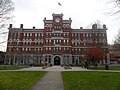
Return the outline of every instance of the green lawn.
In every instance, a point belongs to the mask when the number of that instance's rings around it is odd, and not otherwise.
[[[44,73],[46,72],[32,71],[25,71],[27,72],[23,71],[19,71],[21,72],[0,72],[0,90],[27,90],[37,81],[46,74]]]
[[[120,70],[120,66],[113,66],[109,65],[109,70]],[[101,70],[105,70],[105,66],[98,66],[98,68],[96,69]]]
[[[62,76],[64,84],[64,89],[67,90],[120,90],[120,73],[104,72],[88,72],[90,71],[86,72],[85,71],[81,72],[83,71],[79,72],[81,71],[76,72],[73,71],[69,72],[62,72]]]
[[[13,70],[25,68],[28,68],[30,66],[0,66],[0,70]]]

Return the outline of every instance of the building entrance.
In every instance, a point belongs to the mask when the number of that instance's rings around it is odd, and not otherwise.
[[[60,65],[60,57],[58,56],[57,55],[54,59],[54,65]]]

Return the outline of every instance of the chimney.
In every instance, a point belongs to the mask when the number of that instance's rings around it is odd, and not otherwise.
[[[80,27],[80,29],[83,29],[83,27]]]
[[[103,29],[107,29],[105,24],[103,24]]]
[[[20,24],[20,28],[23,28],[23,24]]]
[[[97,29],[97,24],[93,24],[92,27],[92,29]]]
[[[73,19],[69,18],[69,21],[72,22],[72,20]]]
[[[35,29],[35,26],[33,26],[33,29]]]
[[[68,19],[71,20],[71,18]]]
[[[95,24],[95,29],[97,29],[97,24]]]
[[[9,28],[12,28],[12,24],[11,25],[10,23]]]
[[[44,17],[43,21],[45,22],[46,21],[46,17]]]
[[[43,19],[46,20],[46,17]]]

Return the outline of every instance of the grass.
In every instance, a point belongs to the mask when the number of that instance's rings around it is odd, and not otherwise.
[[[0,66],[0,70],[13,70],[25,68],[28,68],[30,66]]]
[[[69,72],[62,72],[62,76],[64,84],[64,89],[67,90],[120,90],[120,73],[104,72],[88,72],[90,71],[86,72],[85,71],[81,72],[83,71],[79,72],[81,71],[76,72],[73,71]]]
[[[120,70],[120,66],[113,66],[109,65],[109,70]],[[98,68],[96,69],[101,70],[105,70],[105,66],[98,66]]]
[[[0,72],[0,90],[27,90],[37,81],[46,74],[44,73],[46,72],[42,72],[36,71],[37,72],[33,71],[30,71],[26,72],[28,71],[24,72],[26,71],[22,71],[20,72]]]

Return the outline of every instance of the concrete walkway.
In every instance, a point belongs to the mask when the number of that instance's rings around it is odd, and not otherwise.
[[[58,66],[51,66],[53,67],[48,67],[44,69],[41,68],[43,67],[30,67],[30,68],[18,69],[21,71],[86,71],[87,69],[79,67],[72,67],[72,69],[64,69],[64,67]]]
[[[51,67],[47,67],[46,69],[42,69],[42,67],[33,67],[21,69],[13,70],[0,70],[0,72],[14,71],[56,71],[54,72],[59,71],[61,72],[62,71],[94,71],[107,72],[120,72],[120,70],[92,70],[84,68],[78,67],[72,67],[72,69],[64,69],[64,67],[58,66],[53,66]]]
[[[55,72],[51,71],[48,71],[46,75],[40,80],[32,86],[29,90],[64,90],[63,81],[62,82],[61,72],[59,71],[53,71]]]

